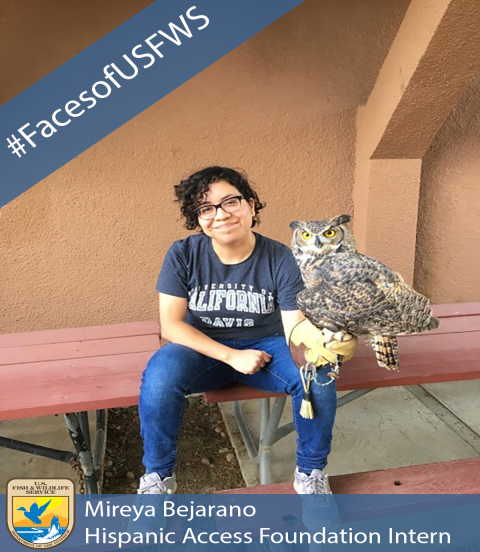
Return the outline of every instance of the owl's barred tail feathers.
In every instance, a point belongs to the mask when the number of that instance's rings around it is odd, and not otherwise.
[[[399,361],[398,342],[396,336],[391,336],[373,335],[373,339],[371,342],[371,337],[366,341],[370,342],[375,353],[378,365],[389,370],[399,370]],[[439,319],[433,316],[430,309],[428,309],[428,318],[424,317],[421,327],[416,327],[414,331],[409,333],[414,333],[432,330],[438,328],[440,323]]]
[[[374,335],[372,346],[375,353],[378,365],[389,370],[399,370],[399,365],[398,342],[396,337],[388,336]]]

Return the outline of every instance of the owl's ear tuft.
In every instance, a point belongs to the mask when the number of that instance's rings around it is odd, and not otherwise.
[[[351,216],[347,214],[343,214],[333,219],[334,223],[334,224],[338,225],[345,224],[349,223],[351,220]]]
[[[291,230],[294,230],[300,227],[303,224],[299,221],[292,221],[289,226]]]

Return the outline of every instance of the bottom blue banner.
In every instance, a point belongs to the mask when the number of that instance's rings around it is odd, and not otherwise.
[[[69,497],[56,496],[52,499],[3,495],[6,523],[0,526],[0,544],[2,550],[19,550],[25,547],[46,549],[56,546],[86,550],[101,550],[136,549],[163,546],[165,551],[193,546],[219,550],[235,545],[237,550],[244,551],[278,548],[279,552],[328,547],[332,550],[342,550],[353,545],[376,551],[400,549],[453,550],[465,549],[480,545],[480,495],[166,495],[81,495],[71,498],[75,507],[67,510],[65,502]]]

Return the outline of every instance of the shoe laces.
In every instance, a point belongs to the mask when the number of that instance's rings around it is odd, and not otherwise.
[[[328,476],[322,472],[320,472],[306,477],[304,481],[306,489],[308,490],[308,494],[320,495],[324,495],[329,494],[328,483]]]

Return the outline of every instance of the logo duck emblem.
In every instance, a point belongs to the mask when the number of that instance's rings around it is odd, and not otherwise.
[[[41,524],[40,516],[41,516],[48,506],[52,500],[50,500],[42,506],[40,508],[35,501],[31,506],[29,512],[23,507],[18,508],[17,510],[22,510],[25,516],[35,524]]]

